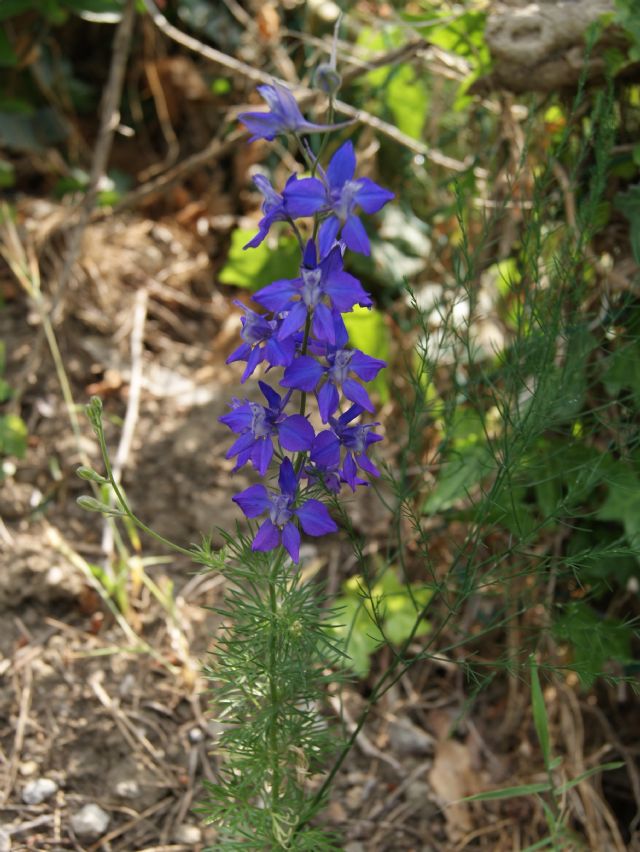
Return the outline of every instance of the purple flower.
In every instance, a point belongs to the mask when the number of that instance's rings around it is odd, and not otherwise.
[[[315,244],[310,239],[305,249],[300,277],[292,280],[281,279],[263,288],[254,295],[254,300],[274,313],[288,311],[278,332],[278,340],[284,340],[298,331],[305,323],[309,313],[313,314],[312,332],[317,339],[335,345],[337,332],[347,334],[340,314],[352,311],[355,304],[370,308],[372,301],[356,278],[344,271],[341,249],[335,246],[321,262],[317,262]]]
[[[310,456],[310,460],[320,469],[335,470],[339,465],[342,446],[346,450],[342,470],[339,471],[342,479],[355,491],[357,485],[366,484],[365,480],[360,479],[357,475],[357,466],[372,476],[380,476],[379,471],[366,454],[370,445],[382,440],[381,436],[372,431],[377,424],[362,424],[350,425],[355,418],[362,414],[363,408],[358,405],[354,405],[337,418],[329,418],[331,429],[319,433],[314,440]]]
[[[297,518],[304,532],[312,536],[320,536],[337,531],[337,526],[329,514],[325,505],[318,500],[308,499],[296,507],[296,499],[298,488],[298,481],[291,461],[287,458],[281,464],[278,483],[280,492],[270,491],[262,484],[251,486],[232,498],[237,503],[248,518],[254,518],[268,512],[268,516],[259,527],[252,545],[253,551],[270,551],[282,544],[288,552],[294,564],[299,561],[300,532],[293,520]]]
[[[242,384],[252,375],[258,365],[266,359],[271,366],[287,366],[293,360],[295,353],[295,340],[291,338],[278,340],[278,332],[282,321],[277,319],[269,320],[264,316],[253,311],[238,301],[234,302],[245,312],[245,316],[241,318],[242,327],[241,332],[242,344],[234,350],[225,362],[230,363],[237,361],[246,361],[247,365],[241,379]]]
[[[272,224],[278,221],[290,221],[296,218],[312,215],[318,211],[324,202],[320,196],[323,190],[321,182],[315,178],[307,178],[299,179],[293,174],[289,179],[285,188],[295,185],[297,189],[294,200],[287,199],[284,195],[277,192],[266,177],[262,175],[255,175],[253,180],[258,189],[264,197],[262,208],[264,215],[259,224],[259,232],[244,247],[244,249],[258,247],[266,237]]]
[[[356,349],[347,349],[348,336],[346,329],[335,326],[336,345],[311,343],[308,350],[324,357],[327,362],[326,366],[310,355],[302,355],[297,357],[286,367],[280,384],[284,387],[297,389],[306,392],[314,392],[324,376],[325,381],[317,392],[318,405],[323,423],[327,423],[339,404],[339,387],[345,397],[368,411],[373,412],[374,408],[366,391],[359,382],[349,376],[353,373],[364,382],[372,381],[386,364],[383,360],[371,357]]]
[[[394,194],[384,189],[368,178],[354,179],[356,160],[353,144],[349,140],[339,148],[331,159],[324,175],[325,209],[331,213],[320,226],[319,237],[320,254],[325,254],[333,245],[339,234],[343,242],[352,250],[366,255],[370,255],[370,241],[362,224],[353,211],[358,206],[367,214],[375,213],[393,198]],[[308,190],[316,193],[317,189],[314,187]],[[295,195],[295,187],[290,190]]]
[[[304,416],[297,414],[286,416],[284,410],[289,399],[290,393],[284,399],[272,388],[263,382],[259,382],[260,388],[268,403],[268,408],[255,402],[234,400],[232,411],[220,417],[220,421],[240,435],[226,454],[227,459],[237,456],[236,471],[250,460],[255,468],[263,477],[274,455],[273,438],[277,439],[284,449],[294,452],[306,451],[310,449],[314,436],[313,428]]]
[[[273,140],[278,134],[295,133],[302,134],[314,132],[325,132],[343,127],[351,122],[329,125],[321,125],[309,122],[304,118],[292,93],[282,85],[278,83],[257,86],[258,91],[269,106],[269,112],[246,112],[239,114],[238,118],[252,134],[250,141],[260,139]]]

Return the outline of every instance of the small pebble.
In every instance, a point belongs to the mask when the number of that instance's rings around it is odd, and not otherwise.
[[[122,779],[115,784],[114,790],[117,796],[128,799],[132,799],[137,798],[140,794],[140,787],[138,783],[135,779],[132,778],[128,779]]]
[[[19,765],[19,773],[24,777],[28,776],[33,775],[38,771],[38,765],[36,761],[32,760],[29,760],[24,762]]]
[[[195,825],[185,823],[176,828],[174,834],[174,840],[179,843],[189,846],[192,846],[199,843],[202,838],[202,833],[199,827]]]
[[[8,832],[3,829],[0,829],[0,852],[11,852],[11,838]]]
[[[195,744],[201,742],[204,738],[204,734],[200,727],[194,727],[189,730],[188,736],[191,743]]]
[[[52,796],[58,789],[57,783],[51,779],[41,778],[28,782],[25,786],[22,793],[22,799],[25,804],[32,805],[40,804]]]
[[[88,838],[96,838],[105,833],[110,821],[110,815],[96,804],[91,803],[84,806],[79,812],[72,816],[71,820],[71,824],[74,831],[79,837]]]

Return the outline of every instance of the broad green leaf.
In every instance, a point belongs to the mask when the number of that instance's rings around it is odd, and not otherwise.
[[[0,416],[0,454],[15,456],[19,458],[24,457],[27,445],[28,431],[25,423],[19,416],[12,414],[9,414]]]
[[[372,587],[369,594],[365,593],[366,585],[360,576],[351,577],[343,586],[343,595],[336,600],[337,614],[333,616],[334,626],[330,628],[342,644],[342,649],[350,661],[350,666],[361,678],[369,672],[371,655],[387,640],[399,646],[413,634],[417,637],[425,635],[432,629],[428,621],[421,618],[416,628],[416,621],[433,594],[430,588],[417,584],[408,587],[399,578],[395,570],[388,569]]]
[[[7,188],[12,187],[15,183],[15,169],[12,163],[8,161],[0,159],[0,188]]]
[[[423,512],[427,514],[434,514],[450,507],[459,500],[467,496],[470,490],[480,482],[489,473],[495,469],[495,461],[487,446],[479,445],[471,445],[456,452],[443,466],[438,476],[437,483],[423,506]]]
[[[258,247],[244,250],[243,246],[255,235],[255,230],[237,229],[231,234],[231,244],[226,262],[218,276],[218,281],[224,284],[256,290],[278,279],[285,278],[294,278],[299,274],[300,256],[297,241],[292,237],[281,237],[276,249],[266,240]]]
[[[633,340],[630,344],[619,346],[605,361],[603,378],[606,389],[613,396],[617,396],[621,390],[627,388],[631,390],[636,408],[640,411],[640,340]]]
[[[0,67],[13,67],[17,64],[18,59],[10,40],[4,28],[0,28]]]
[[[596,517],[601,520],[617,521],[623,524],[628,541],[631,546],[637,549],[640,559],[640,479],[633,469],[622,461],[617,463],[614,469],[610,471],[607,477],[609,492],[605,501],[597,512]]]
[[[0,21],[3,21],[15,16],[20,15],[33,9],[37,8],[37,0],[3,0],[0,4]]]
[[[553,632],[558,640],[570,643],[573,651],[573,666],[585,687],[589,687],[603,671],[607,662],[612,659],[622,663],[631,662],[631,643],[632,627],[615,619],[608,619],[600,616],[585,602],[579,601],[568,604],[565,608],[563,614],[557,617],[553,625]]]
[[[389,332],[382,313],[374,309],[367,309],[355,305],[353,312],[343,315],[350,342],[353,347],[362,351],[366,354],[387,361],[389,354]],[[385,367],[368,387],[378,392],[382,401],[386,402],[389,398],[389,390],[387,378],[387,370]]]
[[[546,708],[539,678],[538,669],[535,659],[532,654],[530,658],[531,692],[532,708],[534,723],[541,749],[545,766],[548,770],[551,762],[551,754],[548,724]]]

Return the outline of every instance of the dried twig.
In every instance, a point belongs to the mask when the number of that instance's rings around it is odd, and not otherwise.
[[[159,10],[152,0],[143,0],[144,5],[156,26],[170,39],[209,60],[240,74],[256,83],[269,84],[274,82],[286,83],[233,57],[204,44],[197,39],[184,33],[172,25]],[[357,109],[337,99],[335,105],[336,112],[350,117],[376,130],[406,148],[445,168],[459,172],[466,171],[470,166],[471,158],[461,161],[451,158],[408,136],[392,125],[362,110]],[[320,93],[300,86],[295,92],[302,106],[318,98]],[[404,48],[399,54],[397,49],[384,57],[375,57],[370,64],[376,67],[404,58]],[[369,69],[352,69],[350,80]],[[417,49],[417,45],[414,41],[407,49],[409,53]]]
[[[119,123],[119,106],[135,17],[135,0],[127,0],[114,39],[110,71],[100,108],[100,122],[91,167],[88,187],[81,203],[77,220],[69,235],[65,260],[60,274],[52,314],[56,315],[80,251],[81,241],[97,197],[99,183],[106,170],[115,130]]]
[[[32,671],[30,666],[25,666],[24,671],[24,681],[22,685],[20,702],[11,758],[9,764],[5,786],[2,793],[2,801],[7,802],[11,793],[16,777],[21,754],[24,743],[27,721],[31,705],[32,691]]]
[[[147,315],[148,295],[147,289],[143,287],[136,292],[131,335],[131,367],[127,407],[120,439],[113,465],[113,474],[115,479],[119,484],[125,466],[129,457],[135,429],[139,414],[140,395],[142,379],[144,329]],[[105,518],[102,540],[102,552],[109,557],[113,553],[114,533],[114,524],[109,522],[109,518]],[[110,505],[114,504],[112,494],[110,500]]]

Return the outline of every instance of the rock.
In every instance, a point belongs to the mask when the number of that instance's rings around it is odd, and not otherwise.
[[[51,779],[45,778],[41,778],[28,782],[25,786],[22,793],[22,799],[25,804],[32,805],[40,804],[57,792],[58,786],[56,782]]]
[[[432,753],[434,749],[434,743],[432,737],[424,731],[411,723],[407,721],[401,721],[393,721],[389,724],[388,733],[393,753],[401,755],[423,755]]]
[[[71,824],[74,831],[78,837],[87,838],[96,838],[104,834],[110,822],[110,815],[97,805],[98,804],[90,803],[85,806],[71,818]]]
[[[201,728],[195,727],[189,730],[188,734],[189,740],[192,744],[196,744],[202,742],[204,738],[204,734]]]
[[[192,847],[200,842],[202,838],[202,831],[198,826],[184,823],[177,827],[174,832],[174,840],[179,843]]]
[[[115,794],[121,798],[132,799],[139,797],[141,792],[140,786],[135,778],[126,778],[115,782],[114,789]]]
[[[12,847],[10,834],[6,831],[4,829],[0,829],[0,852],[11,852],[11,847]]]

